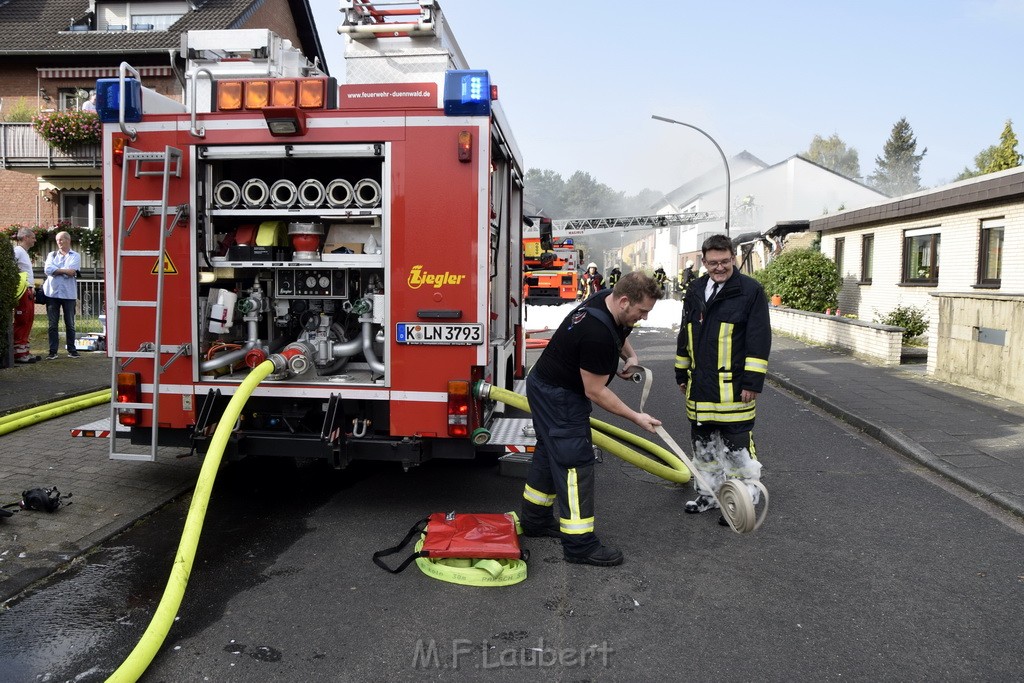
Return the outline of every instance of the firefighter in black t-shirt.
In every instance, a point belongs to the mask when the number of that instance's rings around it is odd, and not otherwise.
[[[654,280],[643,273],[633,272],[623,276],[612,290],[602,290],[576,307],[562,322],[527,377],[527,390],[537,442],[524,492],[521,521],[525,536],[554,536],[562,540],[564,557],[568,562],[606,566],[619,565],[624,558],[619,550],[602,544],[595,533],[594,500],[594,458],[589,419],[593,403],[652,432],[662,423],[647,413],[638,413],[627,406],[608,386],[614,374],[629,379],[639,359],[628,340],[633,325],[646,318],[663,293]],[[618,359],[624,360],[623,370],[618,371]],[[558,507],[554,517],[552,509],[557,500]]]

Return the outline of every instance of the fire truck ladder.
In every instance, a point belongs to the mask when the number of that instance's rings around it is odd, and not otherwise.
[[[125,170],[122,176],[120,213],[115,275],[115,306],[108,337],[112,360],[112,395],[110,417],[110,458],[121,460],[155,461],[158,442],[160,375],[178,358],[191,352],[189,343],[167,346],[162,344],[162,324],[166,241],[176,225],[188,215],[188,205],[171,206],[168,202],[172,178],[180,178],[182,173],[182,150],[167,146],[163,152],[142,151],[128,147],[124,149]],[[151,442],[148,453],[118,452],[116,423],[120,410],[134,411],[141,409],[152,410]],[[153,363],[151,402],[118,402],[117,375],[136,361]],[[137,349],[122,349],[119,331],[122,313],[129,308],[155,308],[155,321],[152,341],[141,343]],[[156,299],[123,298],[125,266],[128,261],[139,259],[156,259]],[[153,216],[159,216],[159,245],[157,249],[125,249],[125,243],[141,220]],[[162,194],[159,198],[129,199],[129,189],[139,184],[129,182],[129,175],[136,179],[145,176],[162,176]],[[171,358],[161,365],[162,354],[171,354]]]
[[[723,212],[699,211],[691,212],[602,218],[565,219],[551,220],[552,226],[562,234],[582,234],[587,231],[611,230],[616,229],[659,228],[681,225],[685,225],[723,220],[724,216]]]

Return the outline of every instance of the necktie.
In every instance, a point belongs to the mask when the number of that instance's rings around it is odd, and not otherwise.
[[[713,285],[712,290],[707,300],[708,304],[712,299],[713,300],[717,293],[720,283],[714,281]]]

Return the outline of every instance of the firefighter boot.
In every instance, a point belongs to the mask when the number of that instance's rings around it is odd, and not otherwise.
[[[616,566],[622,564],[624,558],[620,550],[613,547],[604,545],[599,543],[593,550],[583,554],[571,554],[567,551],[564,551],[564,558],[566,562],[577,564],[587,564],[597,566]]]

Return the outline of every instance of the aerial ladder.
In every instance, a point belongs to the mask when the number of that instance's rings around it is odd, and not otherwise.
[[[628,216],[569,219],[551,219],[544,217],[535,217],[523,227],[524,252],[528,253],[538,241],[541,254],[536,258],[549,264],[540,268],[532,267],[530,262],[524,264],[523,300],[530,304],[561,304],[575,300],[578,289],[578,279],[575,269],[576,258],[572,260],[574,265],[558,268],[558,263],[565,263],[566,259],[560,257],[564,249],[559,249],[556,243],[559,239],[596,234],[612,231],[650,230],[724,220],[724,212],[708,211],[691,211],[674,213]]]

